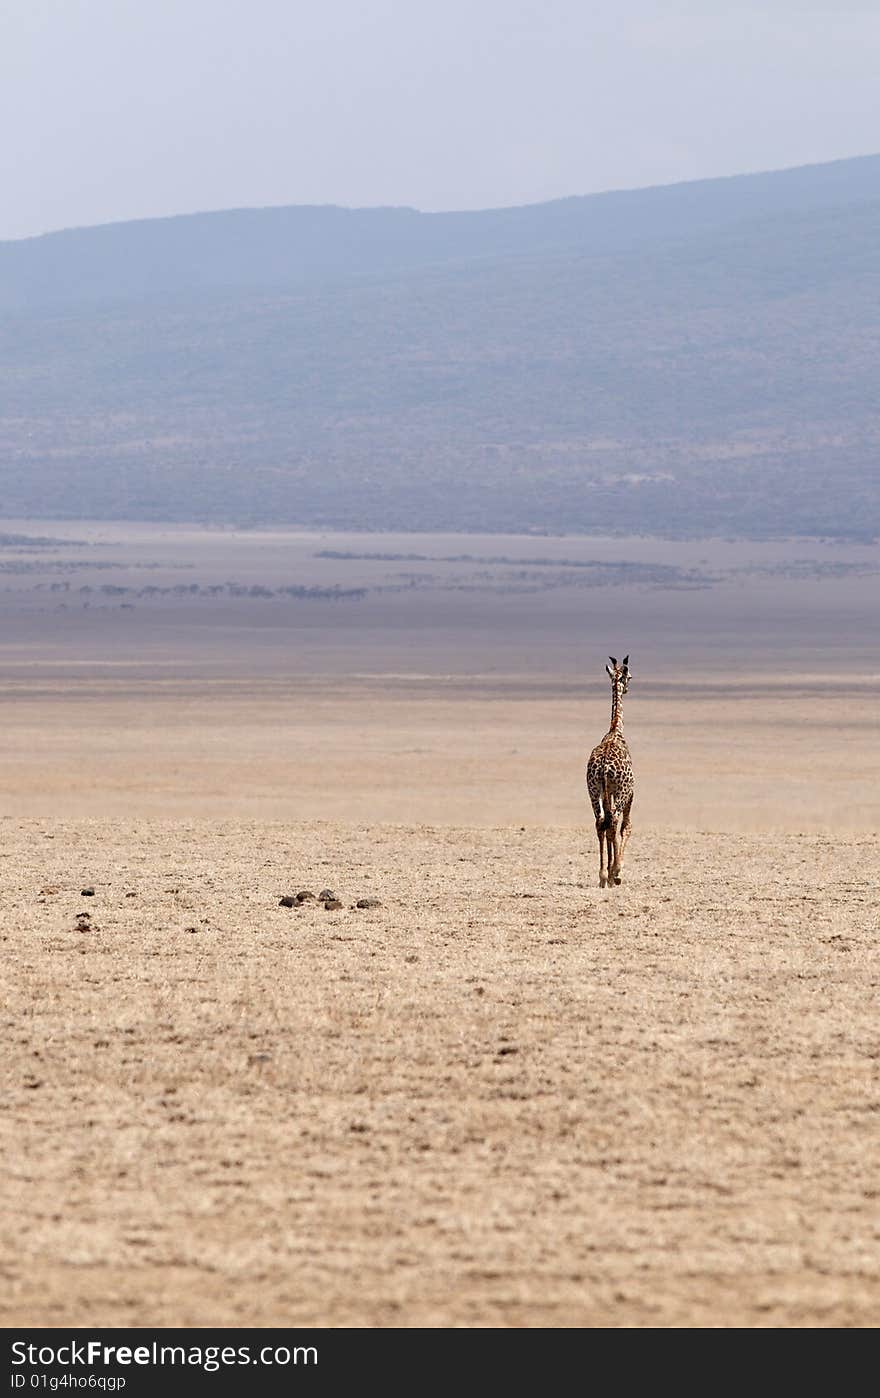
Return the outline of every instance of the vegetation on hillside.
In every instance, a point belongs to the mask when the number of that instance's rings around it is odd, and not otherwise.
[[[60,292],[8,308],[0,330],[0,477],[5,515],[296,522],[363,529],[604,530],[765,536],[795,533],[871,537],[880,532],[880,420],[875,407],[880,327],[880,159],[814,168],[811,206],[806,171],[761,177],[762,200],[748,182],[724,181],[677,187],[671,217],[669,190],[641,191],[589,228],[583,201],[576,201],[583,236],[576,238],[556,205],[476,216],[469,247],[417,255],[400,230],[379,259],[375,246],[298,280],[274,270],[275,285],[174,286],[170,273],[161,292],[75,301]],[[130,228],[135,251],[171,220],[115,228],[116,240]],[[522,215],[532,232],[515,247],[504,213]],[[210,217],[194,222],[211,265]],[[77,235],[99,248],[107,229]]]

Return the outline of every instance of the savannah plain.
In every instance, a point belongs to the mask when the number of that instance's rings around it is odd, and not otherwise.
[[[880,928],[880,746],[877,726],[880,547],[866,544],[264,532],[138,525],[7,521],[0,526],[0,677],[3,1095],[0,1195],[0,1324],[62,1326],[875,1326],[880,1318],[878,935]],[[633,678],[623,716],[637,776],[633,831],[619,889],[598,889],[598,849],[582,776],[587,755],[609,726],[608,654],[630,653]],[[282,895],[328,888],[343,906],[279,906]]]

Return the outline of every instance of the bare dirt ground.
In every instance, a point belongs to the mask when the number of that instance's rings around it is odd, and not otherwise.
[[[569,829],[178,822],[5,820],[2,825],[4,1010],[3,1324],[224,1325],[869,1326],[880,1317],[878,1185],[877,847],[872,837],[635,834],[624,885],[608,894],[594,886],[592,841]],[[330,886],[343,897],[343,910],[279,908],[280,894]],[[379,897],[380,909],[351,910],[358,896]]]
[[[591,817],[583,783],[586,757],[609,725],[610,690],[607,682],[565,686],[558,676],[538,683],[531,677],[495,676],[489,681],[338,680],[230,681],[3,680],[0,675],[0,803],[7,812],[26,816],[137,815],[164,818],[314,820],[465,825],[540,824],[584,827]],[[836,684],[814,679],[744,684],[735,674],[712,684],[664,688],[637,675],[626,700],[625,724],[638,779],[636,817],[639,829],[823,832],[880,830],[880,677]]]
[[[0,1325],[875,1326],[880,1318],[878,935],[880,924],[877,547],[630,541],[269,537],[51,524],[79,543],[0,542],[0,1009],[3,1099],[0,1124]],[[636,772],[635,827],[620,888],[603,892],[583,779],[585,757],[607,728],[610,694],[603,670],[607,650],[631,650],[634,676],[624,715]],[[329,887],[341,896],[340,910],[280,908],[280,895]],[[301,598],[278,587],[369,588],[360,599]]]

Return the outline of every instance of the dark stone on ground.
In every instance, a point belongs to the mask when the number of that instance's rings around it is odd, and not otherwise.
[[[380,899],[373,897],[367,897],[357,900],[355,907],[358,909],[367,909],[381,907],[382,905]]]

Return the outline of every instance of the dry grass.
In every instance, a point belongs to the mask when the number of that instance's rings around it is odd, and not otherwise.
[[[671,834],[638,828],[620,890],[599,893],[592,838],[562,827],[461,828],[85,819],[2,823],[4,1089],[0,1322],[9,1325],[876,1325],[880,1313],[877,1108],[878,848],[869,836]],[[345,897],[341,913],[278,908],[280,893],[329,885]],[[348,907],[364,893],[383,901],[373,912]]]
[[[0,1116],[0,1323],[30,1325],[876,1325],[880,1316],[877,969],[880,800],[874,573],[878,550],[803,541],[776,543],[324,537],[76,524],[86,545],[76,550],[9,552],[0,602],[0,877],[4,1112]],[[434,584],[409,589],[401,562],[321,560],[326,546],[449,555],[630,559],[736,572],[708,588],[533,586],[473,564],[430,563]],[[635,828],[620,889],[601,893],[582,768],[608,723],[607,649],[634,656],[625,723],[636,769]],[[101,586],[215,584],[227,578],[254,585],[365,585],[370,595],[352,603],[166,597],[123,612]],[[328,885],[344,896],[340,912],[280,909],[280,894]],[[360,895],[378,896],[380,909],[351,910]]]

